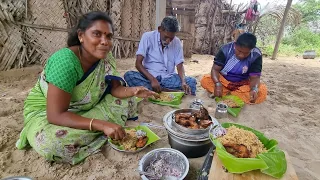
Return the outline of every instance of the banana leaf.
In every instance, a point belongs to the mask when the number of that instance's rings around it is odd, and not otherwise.
[[[232,173],[242,173],[254,170],[259,170],[263,173],[271,176],[275,178],[281,178],[285,173],[287,169],[287,164],[284,152],[277,147],[278,142],[276,140],[265,137],[263,133],[242,125],[231,123],[223,123],[221,127],[227,128],[231,126],[235,126],[239,128],[253,132],[259,139],[267,150],[267,152],[258,154],[256,158],[238,158],[227,152],[223,145],[216,139],[210,134],[210,138],[213,143],[216,147],[216,151],[219,158],[228,171]]]
[[[171,101],[162,101],[157,99],[149,98],[147,99],[151,102],[155,104],[166,106],[174,107],[175,108],[179,108],[179,104],[180,105],[182,101],[181,102],[183,95],[184,97],[184,92],[160,92],[163,93],[168,94],[173,96],[173,100]]]
[[[244,101],[237,96],[233,95],[227,95],[220,98],[218,97],[215,98],[216,102],[219,102],[224,100],[229,99],[233,101],[239,106],[241,107],[238,108],[232,108],[228,107],[227,109],[228,113],[235,117],[237,117],[239,114],[241,110],[245,104]]]

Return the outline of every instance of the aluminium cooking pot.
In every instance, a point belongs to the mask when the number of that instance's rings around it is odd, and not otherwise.
[[[164,125],[168,133],[168,138],[170,146],[174,149],[178,150],[183,153],[186,157],[191,158],[195,158],[204,156],[209,150],[213,145],[209,138],[209,133],[210,132],[206,131],[201,134],[190,134],[183,131],[179,128],[177,128],[173,122],[174,121],[173,114],[176,110],[169,112],[165,115],[163,119]],[[213,122],[212,126],[218,125],[219,124],[217,120],[215,118],[211,117],[212,122]]]

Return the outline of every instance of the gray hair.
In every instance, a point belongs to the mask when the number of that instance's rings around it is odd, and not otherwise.
[[[165,31],[170,32],[178,32],[179,30],[179,24],[177,18],[173,16],[168,16],[164,18],[161,23],[161,26]]]

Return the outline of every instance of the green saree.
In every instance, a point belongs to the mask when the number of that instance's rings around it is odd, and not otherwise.
[[[42,72],[35,86],[28,95],[24,105],[24,127],[16,144],[17,149],[23,149],[30,145],[36,151],[43,156],[49,161],[66,162],[72,164],[76,164],[82,161],[87,157],[92,154],[99,151],[102,146],[107,142],[107,137],[101,132],[76,129],[54,125],[48,122],[46,112],[46,104],[48,85],[46,78],[46,74],[50,69]],[[107,58],[96,63],[89,71],[85,73],[72,90],[72,96],[69,108],[68,110],[84,117],[104,120],[124,126],[127,119],[136,119],[137,111],[135,98],[121,99],[113,97],[110,93],[111,87],[110,83],[113,79],[118,80],[125,84],[116,69],[115,59],[113,58],[110,52]],[[77,58],[70,49],[65,48],[56,52],[58,56],[66,56],[68,58],[76,58],[75,60],[79,61]]]

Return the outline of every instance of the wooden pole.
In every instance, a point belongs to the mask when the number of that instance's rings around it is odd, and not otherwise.
[[[163,19],[166,15],[166,0],[156,0],[156,18],[155,27],[153,28],[158,29],[158,25],[159,27]]]
[[[276,59],[279,48],[279,47],[283,33],[285,26],[285,24],[289,11],[290,8],[293,0],[287,0],[287,3],[285,11],[283,17],[280,27],[277,37],[277,39],[274,49],[273,54],[271,59],[274,60]]]

